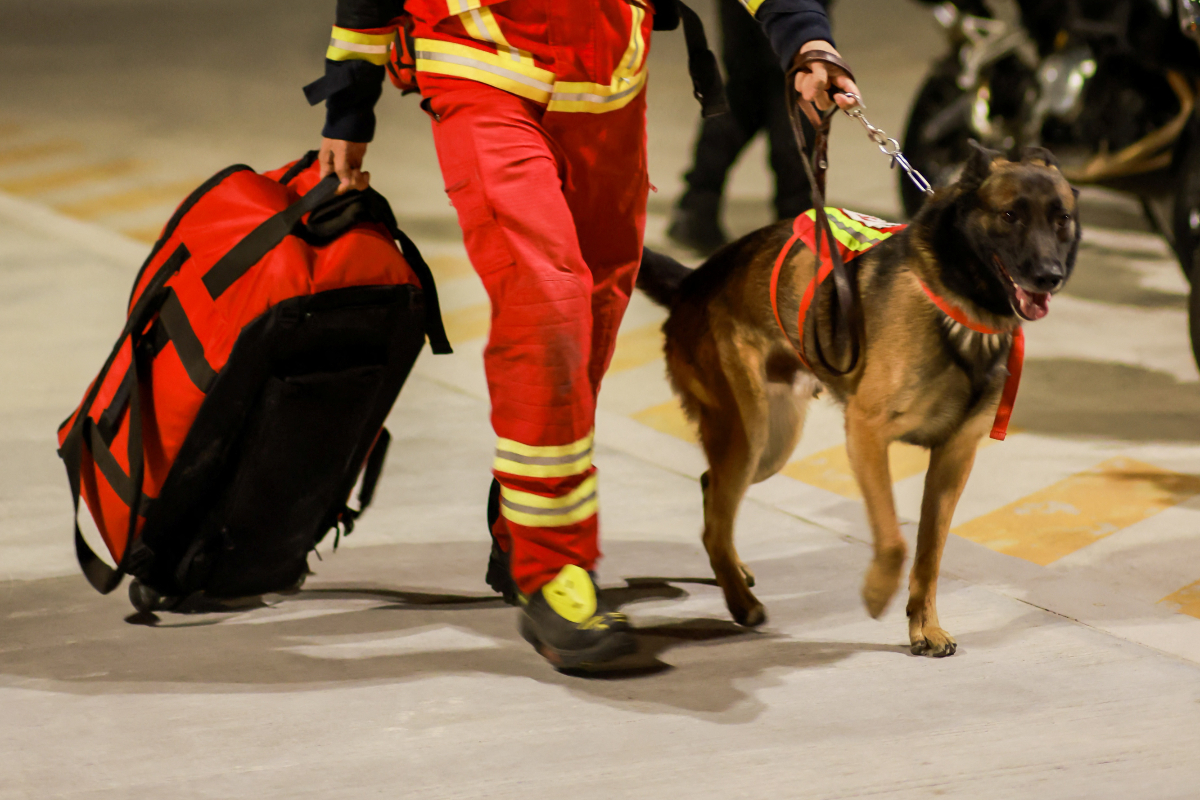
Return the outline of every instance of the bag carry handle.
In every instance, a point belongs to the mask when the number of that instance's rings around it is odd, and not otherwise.
[[[287,237],[303,217],[334,196],[340,181],[336,174],[331,173],[314,186],[311,190],[290,206],[265,220],[220,258],[204,275],[202,280],[213,300],[217,298]]]

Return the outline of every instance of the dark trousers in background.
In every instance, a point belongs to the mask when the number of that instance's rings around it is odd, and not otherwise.
[[[716,219],[722,194],[729,171],[743,150],[760,131],[765,131],[769,146],[769,163],[775,178],[774,208],[778,219],[794,217],[811,207],[811,195],[791,128],[785,101],[785,75],[760,26],[737,0],[720,0],[719,7],[722,38],[722,60],[726,75],[726,93],[732,113],[703,120],[697,141],[692,170],[685,177],[688,188],[679,204],[680,208]]]

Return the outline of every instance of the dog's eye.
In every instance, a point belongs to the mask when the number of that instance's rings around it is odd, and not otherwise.
[[[1059,218],[1059,224],[1064,226],[1068,224],[1072,221],[1072,216],[1068,213],[1063,213]]]
[[[1007,222],[1011,224],[1017,222],[1017,216],[1012,210],[1007,210],[1001,213],[1002,218]]]

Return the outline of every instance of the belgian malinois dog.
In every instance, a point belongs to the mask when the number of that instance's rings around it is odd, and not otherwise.
[[[890,442],[898,440],[930,449],[907,611],[912,653],[934,656],[953,655],[956,641],[940,626],[935,603],[939,565],[954,510],[970,472],[979,440],[990,429],[1007,376],[1006,361],[1018,326],[1047,315],[1052,294],[1061,289],[1073,270],[1080,234],[1076,196],[1048,151],[1029,147],[1015,161],[977,145],[958,182],[935,192],[906,229],[856,258],[861,352],[854,368],[841,375],[816,356],[815,338],[831,343],[832,306],[828,280],[818,289],[801,341],[797,321],[800,298],[817,270],[813,252],[797,246],[779,272],[778,305],[784,330],[776,320],[768,292],[773,265],[790,234],[790,222],[776,223],[730,244],[694,271],[647,250],[637,285],[671,312],[663,327],[668,375],[687,415],[697,424],[709,467],[704,477],[704,546],[733,618],[750,627],[765,622],[764,608],[751,591],[753,575],[739,559],[733,543],[735,515],[748,487],[777,473],[798,444],[808,402],[822,385],[844,406],[848,456],[867,507],[874,552],[861,593],[869,614],[879,618],[900,585],[906,552],[895,509],[887,455]],[[934,294],[994,334],[978,333],[952,319],[933,302],[920,283]],[[797,357],[797,342],[803,341],[805,361]]]

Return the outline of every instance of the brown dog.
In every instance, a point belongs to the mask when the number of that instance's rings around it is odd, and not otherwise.
[[[694,272],[664,256],[646,251],[637,285],[672,312],[664,326],[667,372],[688,416],[697,424],[710,469],[704,477],[704,544],[734,620],[749,626],[765,621],[764,608],[749,589],[754,579],[737,555],[733,541],[735,516],[746,489],[782,469],[799,441],[807,404],[819,382],[844,405],[848,456],[865,501],[875,549],[861,594],[870,615],[880,616],[900,584],[906,551],[895,511],[887,451],[896,439],[930,449],[907,611],[912,652],[942,657],[955,653],[956,642],[939,624],[935,603],[939,563],[955,507],[971,469],[978,442],[991,426],[1007,374],[1005,366],[1020,321],[1041,318],[1072,271],[1080,235],[1075,195],[1048,152],[1030,148],[1016,162],[977,146],[959,181],[932,196],[908,228],[856,259],[862,353],[855,368],[840,377],[820,362],[813,343],[817,336],[832,349],[830,280],[818,290],[804,329],[805,365],[795,351],[799,299],[815,273],[815,257],[806,247],[797,247],[782,268],[778,286],[779,312],[787,334],[777,324],[768,292],[774,262],[789,236],[789,222],[766,227],[724,248]],[[1001,333],[974,333],[937,308],[919,282],[978,324]]]

